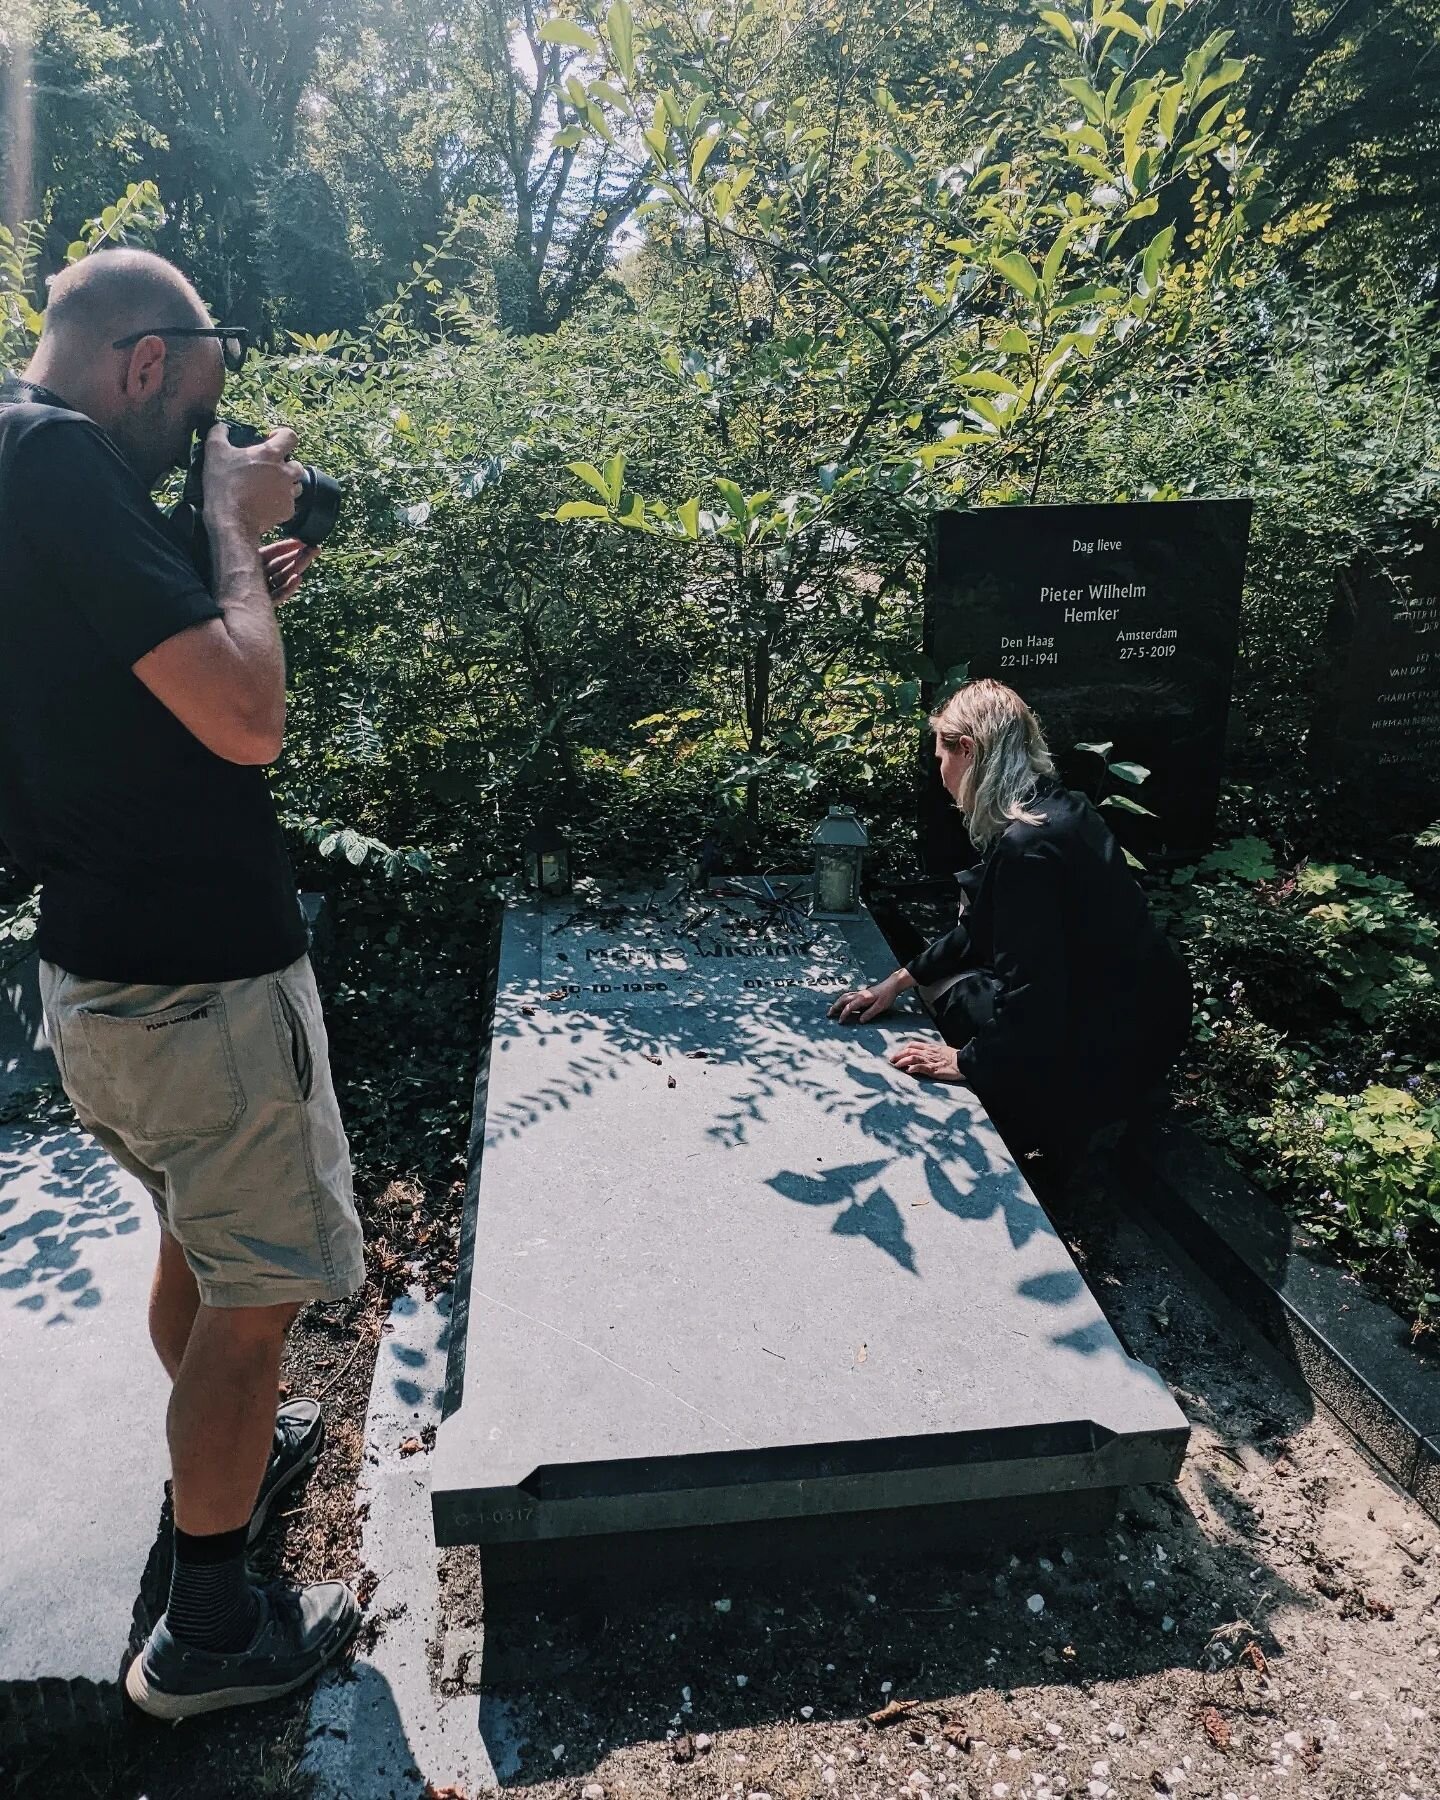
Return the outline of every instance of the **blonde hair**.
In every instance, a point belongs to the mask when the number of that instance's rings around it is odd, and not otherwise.
[[[941,741],[969,737],[974,743],[974,755],[961,780],[957,801],[973,844],[982,851],[1012,823],[1039,824],[1040,818],[1029,809],[1040,780],[1056,773],[1042,729],[1033,712],[1014,690],[993,679],[979,679],[963,684],[928,721]]]

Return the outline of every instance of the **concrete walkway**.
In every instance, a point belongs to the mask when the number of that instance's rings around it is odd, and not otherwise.
[[[429,1490],[429,1453],[401,1455],[401,1446],[420,1438],[440,1417],[448,1339],[448,1298],[430,1302],[416,1286],[395,1302],[382,1335],[372,1384],[357,1505],[366,1508],[361,1561],[379,1578],[367,1611],[376,1635],[355,1657],[354,1667],[321,1682],[312,1704],[303,1771],[314,1780],[316,1800],[420,1800],[429,1783],[445,1792],[456,1786],[470,1796],[493,1791],[518,1764],[516,1725],[508,1706],[474,1693],[440,1694],[433,1675],[451,1652],[442,1611]]]
[[[114,1680],[126,1648],[142,1572],[154,1540],[168,1467],[162,1426],[168,1386],[147,1339],[145,1311],[159,1231],[147,1193],[74,1126],[0,1126],[0,1520],[0,1684],[46,1677]],[[53,1060],[36,1040],[38,1012],[32,965],[4,978],[0,993],[0,1101],[55,1079]]]

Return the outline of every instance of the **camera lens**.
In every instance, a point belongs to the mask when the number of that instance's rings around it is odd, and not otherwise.
[[[318,546],[327,538],[337,523],[343,490],[334,478],[310,465],[302,465],[302,488],[293,518],[285,528],[285,532],[312,546]]]

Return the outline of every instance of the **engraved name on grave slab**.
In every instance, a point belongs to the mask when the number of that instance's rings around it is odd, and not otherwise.
[[[619,907],[547,916],[541,944],[541,987],[546,1000],[589,1011],[703,1004],[729,1007],[746,1000],[798,990],[837,993],[863,980],[842,935],[826,923],[764,922],[726,905],[663,900],[655,905],[642,895]]]
[[[1157,816],[1152,821],[1126,816],[1126,838],[1146,855],[1185,857],[1209,846],[1218,799],[1236,648],[1251,502],[1242,500],[990,508],[939,515],[932,552],[926,616],[926,649],[940,676],[959,664],[1012,686],[1038,711],[1064,776],[1067,755],[1078,741],[1112,741],[1115,757],[1147,766],[1152,774],[1137,798]],[[973,860],[930,759],[923,826],[927,862],[947,869]]]

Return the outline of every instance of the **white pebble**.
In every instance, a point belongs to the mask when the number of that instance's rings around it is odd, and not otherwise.
[[[891,1681],[887,1680],[882,1682],[880,1691],[884,1694],[891,1693],[893,1685]]]
[[[743,1688],[748,1685],[748,1676],[742,1674],[736,1676],[736,1682],[737,1686]]]
[[[1003,1781],[998,1781],[991,1787],[991,1794],[994,1800],[1004,1800],[1010,1793],[1010,1785]]]
[[[1107,1734],[1113,1740],[1123,1740],[1127,1735],[1125,1723],[1116,1717],[1107,1728]]]
[[[1038,1564],[1041,1570],[1048,1573],[1053,1571],[1054,1565],[1050,1559],[1041,1557]]]
[[[800,1714],[802,1718],[809,1719],[813,1717],[814,1711],[813,1706],[807,1705],[800,1708]]]
[[[604,1800],[604,1789],[598,1784],[592,1783],[586,1785],[582,1791],[582,1800]]]
[[[1046,1732],[1054,1738],[1058,1739],[1062,1734],[1062,1727],[1056,1722],[1047,1722],[1045,1726]]]
[[[1162,1618],[1162,1631],[1168,1633],[1174,1631],[1176,1624],[1174,1617],[1167,1615]]]
[[[728,1598],[722,1598],[714,1602],[714,1609],[718,1612],[725,1614],[730,1612],[732,1607],[732,1601]]]
[[[1027,1601],[1028,1608],[1031,1613],[1038,1616],[1045,1610],[1045,1599],[1039,1594],[1032,1594]]]
[[[552,1747],[552,1758],[557,1762],[564,1756],[565,1746],[563,1744]]]
[[[1108,1760],[1103,1759],[1094,1763],[1092,1767],[1092,1775],[1101,1778],[1108,1778],[1111,1771],[1111,1766]]]

